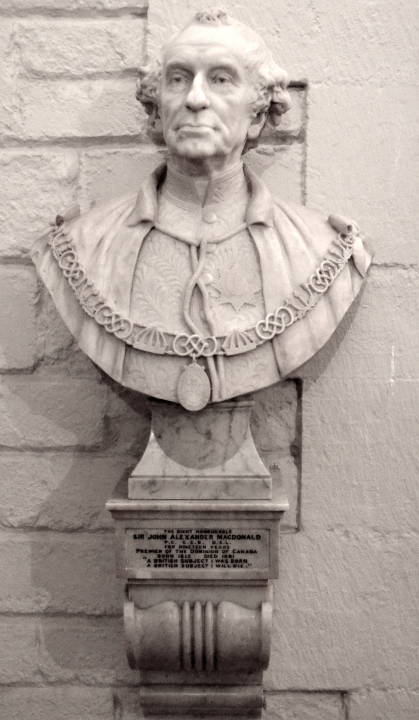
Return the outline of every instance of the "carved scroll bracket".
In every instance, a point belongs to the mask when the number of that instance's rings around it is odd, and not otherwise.
[[[128,645],[127,653],[131,669],[162,671],[201,673],[208,675],[217,671],[224,674],[235,672],[255,672],[266,669],[269,663],[272,610],[270,601],[262,601],[257,609],[250,609],[238,604],[223,600],[219,602],[196,600],[192,602],[186,600],[181,604],[171,601],[165,601],[144,609],[138,608],[133,601],[127,600],[124,606],[124,622]]]

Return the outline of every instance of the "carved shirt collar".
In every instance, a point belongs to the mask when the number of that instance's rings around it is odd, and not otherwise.
[[[198,206],[204,208],[222,203],[233,203],[239,198],[246,198],[248,194],[247,182],[243,170],[243,163],[241,162],[216,175],[210,181],[186,175],[174,169],[170,161],[167,166],[167,173],[161,192],[177,205],[187,210],[192,206]]]
[[[187,178],[182,181],[182,186],[175,189],[177,181],[175,175],[180,175],[171,169],[167,174],[167,166],[165,163],[158,166],[142,185],[137,196],[135,205],[125,224],[131,227],[144,222],[155,222],[158,216],[159,202],[158,192],[167,176],[168,186],[167,190],[171,194],[185,196],[190,185]],[[246,225],[261,224],[271,227],[273,226],[273,199],[266,187],[250,169],[244,163],[243,168],[244,177],[248,187],[249,199],[245,215]],[[240,175],[236,172],[241,166],[234,166],[232,176],[228,173],[222,175],[219,180],[209,192],[208,196],[214,203],[215,199],[214,194],[222,196],[222,192],[231,183],[233,188],[240,188]],[[189,195],[189,201],[201,202],[197,188],[193,188],[193,196]]]

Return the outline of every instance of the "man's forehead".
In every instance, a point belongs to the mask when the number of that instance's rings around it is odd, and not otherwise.
[[[189,26],[172,39],[167,45],[163,47],[163,60],[164,64],[172,60],[176,56],[184,55],[186,57],[197,52],[203,52],[207,56],[214,59],[219,55],[231,59],[235,58],[241,60],[249,50],[251,44],[235,26],[213,26],[194,24]]]
[[[208,67],[217,66],[232,66],[237,68],[244,66],[245,56],[234,53],[228,48],[223,45],[206,45],[198,44],[194,45],[186,44],[179,44],[173,46],[164,58],[163,66],[167,67],[179,65],[194,66],[197,64]]]

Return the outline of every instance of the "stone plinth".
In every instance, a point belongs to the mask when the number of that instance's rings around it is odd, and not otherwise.
[[[152,403],[153,431],[148,448],[129,481],[129,491],[121,489],[106,504],[116,523],[117,574],[126,580],[124,619],[129,665],[141,672],[140,698],[145,714],[174,714],[191,717],[204,717],[208,714],[228,718],[236,715],[259,717],[262,709],[262,675],[269,663],[272,610],[272,591],[270,580],[278,575],[279,521],[288,506],[285,500],[262,499],[272,494],[270,477],[258,455],[249,431],[250,400],[241,400],[208,407],[200,413],[191,413],[168,403]]]
[[[270,499],[272,495],[272,484],[270,475],[257,452],[249,427],[249,416],[254,402],[250,399],[237,399],[210,406],[199,412],[190,412],[175,404],[162,401],[152,401],[152,431],[146,451],[129,479],[129,497],[133,499],[197,499],[220,500],[238,499],[249,500]]]

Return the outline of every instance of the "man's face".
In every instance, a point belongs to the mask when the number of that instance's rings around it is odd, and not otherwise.
[[[165,49],[159,107],[165,140],[171,154],[191,159],[222,157],[232,163],[236,162],[240,157],[252,119],[252,105],[255,99],[255,90],[245,66],[246,41],[237,30],[231,27],[214,27],[195,24],[188,27]]]

